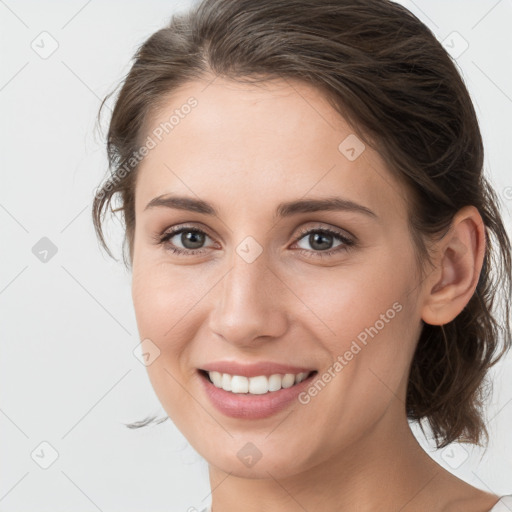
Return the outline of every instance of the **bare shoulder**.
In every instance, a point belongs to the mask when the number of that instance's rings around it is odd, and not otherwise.
[[[456,487],[453,488],[452,498],[448,503],[443,512],[490,512],[497,502],[499,501],[500,497],[476,488],[466,483],[459,480],[460,484]]]
[[[428,487],[428,493],[430,500],[429,506],[431,510],[438,510],[441,512],[490,512],[500,498],[499,496],[479,489],[459,478],[441,466],[437,465],[436,470],[436,476]]]
[[[445,512],[490,512],[499,500],[499,496],[481,491],[482,495],[471,497],[462,498],[453,502],[449,508],[447,508]]]

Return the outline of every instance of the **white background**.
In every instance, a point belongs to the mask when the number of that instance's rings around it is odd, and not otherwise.
[[[100,99],[113,89],[129,69],[131,57],[141,42],[167,22],[175,9],[185,9],[191,2],[161,1],[26,1],[0,0],[0,31],[2,58],[0,69],[1,149],[0,225],[3,233],[0,254],[0,327],[2,351],[0,361],[0,512],[84,511],[183,511],[203,508],[210,500],[206,464],[170,421],[133,431],[122,425],[152,415],[165,416],[148,380],[145,367],[132,354],[139,341],[131,299],[129,273],[100,250],[93,231],[90,212],[94,190],[106,172],[104,141],[95,127]],[[455,50],[463,50],[464,39],[470,46],[456,59],[476,105],[486,148],[486,169],[507,209],[512,203],[511,145],[512,137],[512,0],[402,1],[441,39],[452,38]],[[491,444],[486,452],[456,445],[437,453],[419,436],[423,445],[439,463],[473,485],[499,494],[512,493],[512,363],[510,355],[494,372],[495,392],[488,409]],[[44,264],[31,251],[42,237],[49,237],[58,252]],[[51,449],[39,446],[45,440],[58,452],[58,459],[44,470],[30,456],[34,450],[48,459]],[[114,221],[110,231],[110,245],[120,257],[121,231]],[[49,49],[53,38],[59,46],[49,58],[42,58],[30,45],[44,46]]]

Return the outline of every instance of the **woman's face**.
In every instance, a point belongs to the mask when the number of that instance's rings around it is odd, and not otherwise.
[[[148,154],[140,165],[136,188],[136,224],[133,257],[133,298],[140,338],[148,352],[147,370],[154,389],[167,413],[197,451],[214,467],[244,477],[283,477],[307,470],[367,441],[384,442],[405,422],[405,393],[409,366],[421,325],[421,290],[407,218],[404,189],[392,176],[377,153],[360,142],[351,129],[315,88],[297,82],[271,81],[259,86],[243,85],[217,78],[213,83],[192,82],[176,91],[145,129]],[[290,387],[294,377],[277,378],[269,376],[300,373],[311,375]],[[220,372],[212,377],[233,391],[221,389],[207,379],[204,369]],[[335,200],[339,202],[329,208],[315,201]],[[185,231],[170,235],[171,230],[185,227]],[[188,200],[163,201],[172,197]]]

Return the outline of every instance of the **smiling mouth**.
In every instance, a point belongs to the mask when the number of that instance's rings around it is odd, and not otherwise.
[[[208,371],[200,369],[199,373],[212,384],[219,389],[236,394],[255,395],[270,394],[280,390],[292,387],[306,380],[308,380],[318,373],[316,370],[294,374],[290,373],[284,374],[261,375],[250,377],[229,374],[216,371]]]

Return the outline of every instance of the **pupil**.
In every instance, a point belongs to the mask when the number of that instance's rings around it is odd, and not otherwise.
[[[204,235],[201,233],[190,231],[188,232],[183,232],[181,236],[181,241],[184,247],[188,249],[195,249],[200,247],[204,242]]]
[[[332,247],[332,238],[330,235],[326,235],[319,233],[315,233],[310,235],[309,240],[310,246],[319,250],[324,250],[328,249]]]

